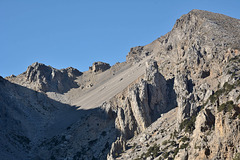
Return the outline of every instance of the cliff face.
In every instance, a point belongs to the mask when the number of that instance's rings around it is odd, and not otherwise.
[[[157,157],[161,158],[190,159],[231,159],[239,154],[239,149],[238,143],[239,141],[239,118],[236,117],[239,115],[239,70],[237,64],[239,64],[239,33],[240,29],[239,25],[240,21],[226,16],[205,11],[193,10],[176,21],[172,31],[147,46],[137,47],[131,50],[127,58],[130,62],[137,54],[139,59],[143,58],[147,55],[142,53],[148,52],[148,57],[153,55],[159,64],[158,69],[167,81],[173,80],[173,89],[176,99],[177,112],[174,120],[167,125],[173,125],[172,130],[167,132],[172,135],[166,139],[163,127],[155,128],[155,135],[153,130],[140,134],[138,138],[148,137],[140,145],[135,138],[126,144],[132,147],[122,155],[122,159],[136,158],[145,159],[148,157],[152,158]],[[159,118],[153,126],[159,124],[163,118]],[[166,102],[173,98],[165,95]]]
[[[166,85],[166,81],[162,75],[158,71],[157,61],[150,61],[146,62],[147,68],[146,66],[146,71],[144,77],[140,77],[136,82],[131,85],[122,93],[121,93],[112,99],[111,102],[113,106],[117,106],[117,110],[116,127],[120,129],[125,137],[128,139],[134,136],[134,135],[143,131],[153,122],[158,118],[162,112],[166,110],[167,106],[166,99],[165,99],[167,91]]]
[[[177,100],[181,109],[180,113],[191,115],[191,113],[182,112],[186,110],[194,112],[197,106],[191,106],[187,105],[188,101],[192,100],[196,101],[196,96],[199,95],[197,92],[195,96],[192,90],[199,89],[200,84],[202,89],[216,89],[220,77],[223,73],[223,64],[228,63],[228,60],[238,55],[239,55],[239,48],[240,44],[239,39],[239,20],[228,17],[224,15],[211,13],[211,12],[196,10],[194,10],[177,20],[171,32],[168,33],[164,36],[159,38],[149,45],[132,49],[128,56],[134,58],[130,55],[133,55],[132,51],[137,52],[140,57],[145,57],[141,53],[148,52],[148,55],[155,55],[160,65],[159,64],[160,71],[166,79],[174,78],[175,82],[175,90],[179,96]],[[203,88],[206,81],[210,86]],[[183,118],[188,115],[182,115]]]
[[[240,64],[240,20],[223,15],[199,10],[193,10],[178,19],[170,32],[147,45],[132,48],[126,58],[126,62],[118,63],[111,67],[107,64],[102,62],[94,63],[90,70],[82,73],[72,68],[58,70],[40,63],[35,63],[28,67],[27,71],[20,75],[0,79],[0,95],[2,106],[0,127],[8,129],[0,132],[9,149],[1,152],[2,157],[7,155],[14,159],[24,158],[61,159],[152,159],[156,158],[165,159],[232,159],[240,155],[239,143],[240,105]],[[4,148],[3,143],[0,148]]]

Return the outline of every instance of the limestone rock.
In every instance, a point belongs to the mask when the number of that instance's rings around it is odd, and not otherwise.
[[[175,158],[175,160],[188,160],[188,154],[186,150],[184,149],[183,149],[179,151]]]
[[[139,62],[141,59],[141,57],[143,53],[142,54],[143,48],[143,46],[136,46],[138,47],[131,48],[130,51],[127,56],[126,59],[128,62],[133,62],[134,61]]]
[[[126,146],[125,142],[121,136],[120,138],[119,138],[113,143],[109,154],[108,155],[107,159],[109,160],[113,160],[117,157],[118,157],[120,153],[124,150],[125,150]]]
[[[80,86],[74,81],[77,77],[82,75],[82,73],[76,69],[71,67],[64,69],[58,70],[50,66],[47,66],[43,64],[36,62],[35,62],[27,68],[27,71],[16,77],[9,77],[9,81],[10,80],[15,83],[22,85],[27,86],[32,89],[39,91],[47,92],[51,92],[64,93],[68,91],[72,88],[75,88]]]
[[[143,131],[154,121],[166,110],[166,82],[162,75],[158,71],[158,66],[156,61],[148,61],[147,64],[145,76],[144,78],[139,80],[136,84],[134,84],[127,89],[126,92],[117,96],[111,100],[113,105],[118,106],[118,110],[117,114],[116,125],[122,132],[126,139],[131,138],[136,133]],[[121,96],[123,99],[119,100],[118,96]]]
[[[107,70],[111,67],[108,63],[100,62],[94,62],[92,66],[88,68],[92,71],[98,73],[99,72],[103,72]]]
[[[150,86],[146,87],[148,95],[154,95],[161,86],[165,86],[162,102],[167,102],[167,109],[177,107],[176,124],[177,137],[169,140],[179,144],[179,147],[186,147],[185,149],[175,150],[173,145],[172,150],[162,150],[164,155],[168,155],[173,158],[172,152],[178,151],[179,153],[175,155],[175,159],[232,159],[238,152],[238,147],[239,135],[236,130],[238,120],[237,116],[239,112],[237,108],[239,101],[239,82],[240,78],[239,65],[239,50],[240,42],[239,40],[240,34],[239,20],[224,15],[198,10],[194,10],[179,18],[173,27],[172,31],[154,41],[150,45],[136,47],[131,49],[127,57],[128,62],[138,63],[142,59],[148,55],[153,55],[157,63],[159,71],[165,80],[164,85],[160,85],[152,90]],[[131,153],[131,151],[126,151],[130,157],[140,158],[144,151],[134,150],[139,153]],[[186,133],[186,130],[180,130],[178,125],[185,125],[188,127],[192,127],[194,132]],[[149,108],[145,113],[151,113],[153,104],[156,101],[148,96]],[[156,85],[151,78],[152,76],[145,76],[146,83]],[[219,108],[226,106],[233,109],[229,113],[225,113],[230,109],[225,108],[222,114],[218,112]],[[128,115],[123,113],[126,109],[122,108],[121,113],[123,121]],[[150,69],[149,75],[156,77],[154,69]],[[188,139],[188,143],[181,142],[181,137]],[[235,142],[230,133],[237,137]],[[134,83],[144,84],[140,80]],[[147,140],[141,139],[143,145]],[[158,141],[154,140],[149,143],[151,144]],[[128,99],[130,104],[133,99]],[[138,101],[143,103],[140,97]],[[176,101],[176,103],[168,103],[172,101]],[[183,145],[190,143],[188,147]],[[150,62],[151,66],[156,66]],[[129,97],[125,95],[121,97]],[[124,122],[122,126],[124,129]],[[141,131],[143,133],[146,129]]]

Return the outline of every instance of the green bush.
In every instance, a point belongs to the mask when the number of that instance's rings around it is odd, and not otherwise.
[[[213,94],[209,97],[210,102],[213,103],[217,100],[220,96],[221,95],[224,93],[224,89],[220,89],[218,90]]]
[[[232,110],[232,108],[233,110],[235,106],[233,102],[234,101],[228,101],[228,102],[221,104],[218,108],[218,112],[224,111],[227,112],[231,112]]]
[[[167,145],[168,141],[169,140],[166,140],[162,142],[162,145]]]
[[[173,156],[175,157],[178,153],[179,152],[179,148],[177,148],[179,147],[175,148]]]
[[[222,88],[218,90],[212,95],[209,97],[210,102],[213,103],[224,93],[226,94],[230,92],[231,90],[235,88],[235,86],[237,86],[239,82],[238,81],[233,85],[232,85],[227,82],[224,84],[223,88]]]
[[[237,102],[240,98],[240,94],[237,98]]]
[[[192,133],[195,128],[195,126],[196,116],[192,116],[191,118],[187,119],[184,120],[180,125],[180,130],[186,129],[183,131],[187,132]]]
[[[134,149],[137,145],[137,143],[134,143],[133,146]]]
[[[228,61],[230,62],[233,61],[239,62],[240,58],[239,60],[240,57],[238,56],[236,56],[232,58]]]
[[[160,150],[159,149],[160,147],[156,144],[152,145],[154,146],[149,147],[147,153],[145,154],[147,158],[148,157],[151,155],[155,158],[156,157],[160,155]]]
[[[169,154],[169,152],[167,152],[163,153],[163,155],[164,159],[168,158]]]
[[[226,82],[223,87],[225,91],[229,92],[230,91],[233,89],[234,89],[234,85],[232,85],[227,82]]]
[[[180,149],[188,148],[186,147],[190,144],[188,143],[184,143],[186,144],[182,144],[180,147]]]
[[[238,80],[233,84],[236,86],[240,86],[240,80]]]
[[[233,159],[234,160],[240,160],[240,153],[237,153]]]
[[[183,142],[189,141],[190,139],[185,136],[183,137],[182,137],[180,141]]]

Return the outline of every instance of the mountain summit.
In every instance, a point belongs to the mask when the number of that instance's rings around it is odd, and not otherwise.
[[[12,76],[5,78],[0,77],[0,104],[1,108],[0,117],[0,159],[70,159],[74,160],[83,159],[148,159],[174,159],[178,160],[189,159],[236,159],[240,157],[240,126],[240,20],[216,13],[199,10],[193,10],[178,19],[170,32],[145,46],[132,47],[126,58],[126,62],[116,64],[112,66],[103,62],[95,62],[85,73],[71,67],[59,70],[37,62],[28,67],[27,71],[17,76]]]

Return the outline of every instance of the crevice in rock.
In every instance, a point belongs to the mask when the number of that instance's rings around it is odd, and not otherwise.
[[[203,78],[203,79],[209,76],[210,76],[210,71],[208,70],[209,71],[206,70],[204,72],[203,70],[201,74],[201,78]]]

